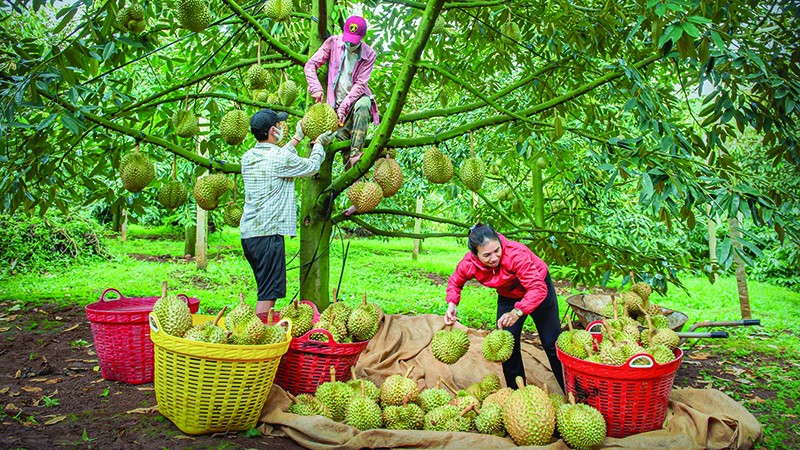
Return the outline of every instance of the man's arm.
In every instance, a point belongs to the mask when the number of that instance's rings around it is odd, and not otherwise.
[[[376,59],[376,55],[375,54],[369,59],[365,59],[358,71],[353,74],[353,83],[351,88],[347,95],[337,110],[337,114],[341,117],[347,114],[351,110],[352,106],[360,97],[366,93],[368,84]]]
[[[325,92],[319,81],[317,74],[318,69],[329,61],[333,36],[330,36],[307,62],[304,67],[304,72],[308,86],[308,91],[313,94],[317,92]]]
[[[294,152],[289,155],[283,166],[278,169],[278,175],[281,177],[290,178],[311,176],[317,173],[325,157],[325,152],[323,146],[319,143],[315,143],[308,158],[301,157]]]

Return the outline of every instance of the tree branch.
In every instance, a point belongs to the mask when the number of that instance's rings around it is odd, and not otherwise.
[[[178,145],[155,136],[150,135],[136,129],[117,124],[109,120],[88,112],[81,110],[77,107],[41,89],[36,88],[41,96],[47,98],[70,112],[74,113],[79,111],[82,116],[91,121],[99,125],[117,132],[132,137],[138,141],[148,142],[161,147],[199,166],[205,167],[210,170],[213,169],[227,173],[239,173],[241,169],[241,165],[228,163],[222,164],[218,161],[203,157],[191,151],[187,151]]]
[[[394,237],[399,237],[421,239],[437,237],[466,237],[468,233],[464,232],[458,233],[454,232],[438,233],[413,233],[397,231],[396,232],[379,229],[369,224],[357,217],[351,215],[345,219],[353,222],[365,229],[376,235]]]
[[[230,93],[223,93],[213,92],[211,93],[191,93],[187,95],[175,95],[167,98],[163,98],[156,102],[150,103],[145,106],[152,107],[163,104],[182,101],[187,97],[191,99],[212,98],[216,98],[228,100],[241,104],[272,109],[276,111],[286,111],[290,116],[302,117],[305,113],[297,109],[288,107],[278,104],[272,104],[239,97]]]
[[[433,216],[414,212],[390,209],[374,209],[366,213],[362,213],[360,214],[356,213],[351,216],[359,216],[383,214],[392,215],[397,215],[407,217],[412,217],[435,222],[453,225],[465,228],[469,228],[470,225],[465,223],[450,219]],[[332,222],[337,223],[348,219],[348,217],[343,214],[339,214],[332,218]]]
[[[442,9],[453,9],[458,8],[462,9],[469,8],[475,8],[495,6],[508,3],[508,0],[487,0],[483,1],[479,1],[467,2],[463,1],[459,2],[450,2],[443,5]],[[402,5],[417,9],[425,9],[426,3],[412,0],[385,0],[381,3],[386,3]]]
[[[264,29],[263,25],[247,12],[234,0],[223,0],[224,3],[241,19],[257,32],[263,40],[268,42],[272,46],[279,52],[291,60],[296,64],[303,66],[309,58],[305,55],[294,51],[276,39]]]

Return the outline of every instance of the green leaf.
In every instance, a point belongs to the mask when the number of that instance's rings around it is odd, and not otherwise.
[[[695,38],[699,37],[700,33],[696,26],[690,22],[686,22],[682,24],[682,28],[684,32],[693,38]]]
[[[719,264],[724,265],[730,265],[725,263],[731,258],[731,250],[732,246],[730,238],[725,238],[722,243],[717,250],[717,257]]]
[[[54,30],[53,29],[52,34],[56,34],[61,32],[65,27],[72,19],[75,15],[77,11],[76,4],[71,7],[67,8],[68,10]]]
[[[693,15],[688,17],[685,19],[689,22],[697,24],[708,24],[712,23],[712,21],[706,17]]]
[[[65,111],[61,113],[61,123],[71,132],[76,135],[80,135],[80,124],[71,113]]]
[[[715,43],[716,47],[722,51],[726,51],[727,49],[721,37],[718,32],[712,30],[710,34],[712,39]]]
[[[111,56],[113,56],[115,49],[115,41],[111,41],[105,46],[102,57],[103,62],[107,61]]]

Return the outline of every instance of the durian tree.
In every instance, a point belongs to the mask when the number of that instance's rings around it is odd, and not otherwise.
[[[654,232],[692,229],[706,218],[742,215],[750,223],[772,225],[781,238],[798,239],[798,193],[736,159],[736,144],[743,134],[755,136],[762,151],[758,158],[791,178],[800,165],[797,124],[800,95],[800,50],[796,36],[799,9],[795,2],[668,0],[586,1],[471,0],[367,1],[361,7],[371,29],[366,40],[379,54],[370,84],[381,111],[381,125],[372,127],[363,159],[344,173],[338,153],[350,143],[333,143],[318,175],[300,184],[301,295],[323,307],[328,303],[329,244],[333,226],[350,222],[380,235],[411,237],[462,236],[475,220],[489,221],[510,238],[523,240],[548,262],[573,267],[575,281],[594,282],[633,270],[662,290],[688,262],[683,251],[649,243]],[[292,127],[311,101],[307,95],[284,103],[277,93],[282,83],[294,82],[304,93],[302,66],[330,33],[338,33],[353,4],[331,0],[295,1],[289,14],[286,1],[176,0],[172,2],[88,1],[58,2],[43,0],[2,6],[0,106],[0,190],[3,211],[42,212],[53,206],[65,211],[100,200],[138,210],[155,196],[146,192],[168,179],[173,154],[181,159],[179,179],[193,179],[209,170],[230,174],[239,172],[238,159],[255,142],[248,135],[241,144],[219,128],[222,117],[238,109],[249,115],[264,106],[289,113]],[[347,191],[387,151],[395,152],[404,172],[406,187],[368,213],[343,217]],[[118,176],[120,158],[137,146],[156,163],[156,180],[140,194],[124,192]],[[422,171],[423,153],[433,145],[450,158],[457,174],[451,183],[428,183]],[[475,194],[459,177],[462,163],[474,154],[486,164],[486,177]],[[759,244],[743,234],[737,246],[721,245],[720,266],[730,266],[734,253],[748,260],[758,255]],[[190,127],[172,120],[187,110],[210,121],[198,155]],[[654,227],[620,238],[629,214],[648,216]],[[413,199],[423,191],[440,203],[416,214]],[[409,223],[414,216],[424,218],[426,232],[414,233]],[[605,216],[615,216],[617,233],[611,231]]]

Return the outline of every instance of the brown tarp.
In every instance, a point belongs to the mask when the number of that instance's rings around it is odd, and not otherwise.
[[[458,388],[465,388],[489,373],[496,373],[503,379],[500,364],[488,362],[481,354],[482,339],[489,332],[469,329],[471,344],[469,352],[454,365],[449,366],[436,361],[428,347],[434,333],[443,327],[443,316],[433,315],[408,316],[385,315],[380,329],[362,354],[356,367],[358,376],[367,378],[379,385],[390,375],[403,372],[410,366],[414,366],[412,376],[420,386],[434,387],[439,376]],[[756,441],[762,437],[762,429],[754,416],[738,403],[720,391],[700,389],[676,389],[672,391],[664,429],[631,436],[622,439],[606,438],[603,448],[632,449],[658,449],[753,448]],[[291,400],[279,386],[273,386],[262,413],[260,430],[266,434],[287,435],[304,447],[315,449],[406,448],[447,448],[460,449],[507,448],[516,446],[511,438],[502,438],[475,433],[416,431],[372,430],[361,432],[347,425],[317,416],[303,417],[286,413]],[[544,352],[529,344],[523,343],[522,349],[528,383],[546,384],[551,392],[560,392]],[[559,449],[569,448],[560,439],[547,446],[526,448]]]

